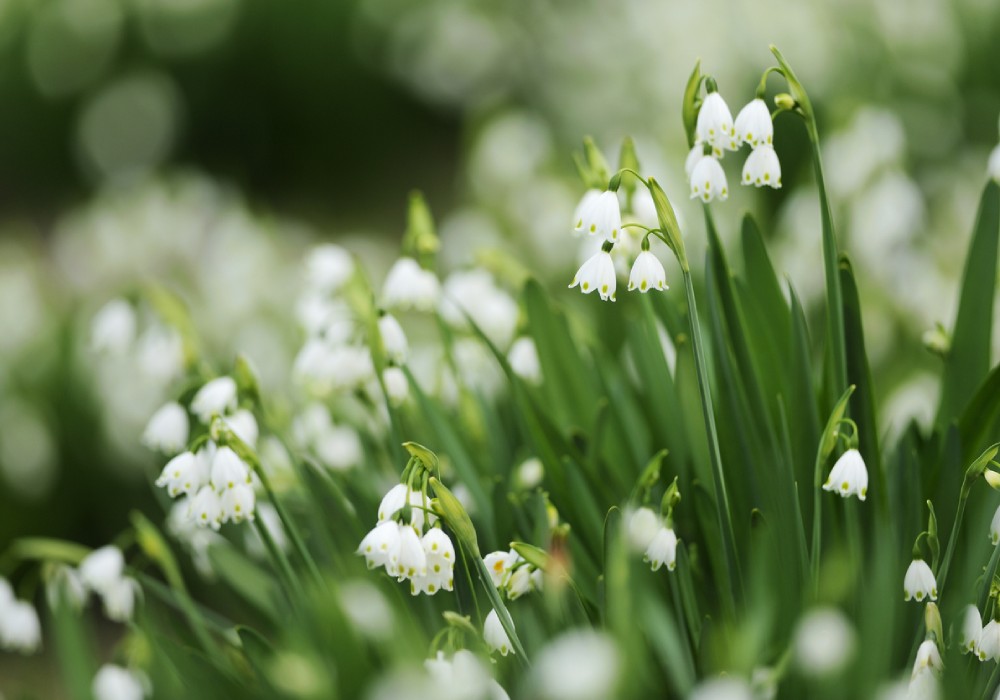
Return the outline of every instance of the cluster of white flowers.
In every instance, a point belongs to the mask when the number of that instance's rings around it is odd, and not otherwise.
[[[41,628],[38,616],[34,607],[30,602],[16,598],[10,585],[6,579],[0,577],[0,648],[27,654],[35,652],[41,646]]]
[[[909,566],[904,576],[904,597],[906,601],[914,600],[921,602],[926,599],[937,601],[937,586],[934,574],[928,564],[922,559],[914,559]]]
[[[51,606],[67,605],[76,610],[82,609],[90,593],[94,593],[101,598],[105,616],[114,621],[124,623],[132,620],[136,598],[142,594],[138,582],[124,573],[125,563],[123,552],[115,545],[107,545],[93,551],[84,558],[77,569],[67,566],[58,566],[47,582],[47,597]]]
[[[743,167],[741,184],[781,188],[781,166],[773,147],[773,124],[767,105],[761,97],[756,98],[742,108],[734,122],[726,102],[712,84],[700,108],[696,122],[695,143],[685,160],[685,168],[690,184],[691,197],[707,202],[717,199],[724,202],[728,197],[728,183],[720,161],[726,151],[737,151],[743,143],[750,144],[752,150]]]
[[[377,524],[361,541],[357,553],[364,556],[369,569],[384,567],[386,572],[400,582],[410,580],[412,595],[422,593],[433,595],[440,590],[453,590],[455,555],[454,545],[448,535],[436,525],[438,518],[430,509],[430,501],[425,492],[411,489],[407,484],[397,484],[386,493],[379,506]],[[407,508],[411,511],[409,522],[402,522],[402,511]]]
[[[490,575],[493,585],[505,593],[508,599],[514,600],[533,590],[541,590],[544,583],[544,572],[530,564],[513,549],[506,552],[502,551],[495,551],[484,556],[483,560]]]
[[[661,517],[648,507],[640,507],[629,514],[627,520],[627,534],[629,543],[634,551],[643,553],[644,561],[649,562],[653,571],[657,571],[665,564],[668,570],[673,571],[676,566],[676,553],[678,541],[676,534]]]
[[[140,700],[152,694],[152,687],[148,677],[141,671],[112,664],[105,664],[98,671],[92,680],[91,691],[95,700]]]
[[[868,483],[868,471],[859,450],[851,448],[845,451],[835,463],[826,481],[823,485],[824,490],[838,493],[845,498],[855,494],[862,502],[866,499]]]
[[[187,518],[201,526],[218,530],[222,524],[228,522],[239,523],[254,518],[256,500],[251,469],[230,446],[219,446],[210,438],[196,452],[185,451],[175,456],[167,462],[155,484],[166,489],[171,497],[184,496]],[[210,427],[213,420],[219,420],[252,450],[256,447],[259,431],[256,420],[249,410],[237,409],[238,395],[236,382],[230,377],[224,376],[209,381],[198,390],[191,401],[190,410],[206,427]],[[169,405],[157,411],[146,430],[146,443],[163,445],[167,442],[166,433],[155,429],[164,427],[161,418],[164,412],[177,412]]]
[[[357,431],[346,425],[333,423],[328,407],[318,402],[314,402],[305,406],[292,423],[292,431],[295,441],[300,448],[313,456],[326,467],[336,471],[343,471],[354,467],[362,463],[364,456],[362,443]]]

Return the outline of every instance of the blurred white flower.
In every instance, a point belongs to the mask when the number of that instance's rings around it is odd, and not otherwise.
[[[498,651],[504,656],[515,652],[511,647],[509,638],[500,621],[495,608],[489,614],[485,620],[483,634],[484,640],[487,646],[493,651]]]
[[[464,649],[457,650],[450,660],[440,650],[434,659],[428,659],[423,663],[435,685],[436,697],[442,700],[509,700],[507,693],[490,675],[485,664],[473,653]]]
[[[653,571],[657,571],[665,563],[669,571],[674,571],[676,564],[677,537],[673,530],[662,525],[646,549],[644,559],[650,563]]]
[[[798,623],[794,636],[795,657],[801,669],[809,675],[822,676],[832,674],[843,668],[854,652],[856,635],[850,623],[841,611],[835,608],[816,608],[805,614]]]
[[[530,336],[522,336],[514,341],[508,354],[507,358],[513,372],[528,383],[539,384],[542,379],[541,369],[536,344]]]
[[[589,197],[585,193],[586,206],[581,206],[579,212],[579,219],[574,230],[612,242],[617,241],[621,230],[621,214],[618,196],[615,192],[608,190],[601,193],[595,197]]]
[[[408,353],[408,344],[406,336],[399,322],[393,315],[386,313],[381,315],[378,321],[378,328],[387,354],[390,360],[398,364],[405,363]]]
[[[192,495],[209,482],[209,475],[204,468],[204,462],[196,456],[190,452],[183,452],[168,461],[155,483],[156,486],[166,488],[169,495],[174,497],[182,493]]]
[[[422,311],[430,311],[437,305],[440,294],[440,284],[435,274],[431,271],[422,269],[413,258],[402,257],[396,261],[388,273],[383,286],[382,294],[384,307],[391,309],[416,309]]]
[[[569,289],[579,285],[582,292],[586,294],[598,290],[602,300],[608,300],[615,301],[615,294],[617,282],[615,267],[609,252],[602,250],[583,263],[570,284]]]
[[[647,507],[641,507],[628,513],[626,517],[628,541],[632,550],[638,553],[644,553],[662,529],[662,520],[653,510]]]
[[[75,611],[79,611],[87,600],[87,589],[79,572],[74,568],[63,565],[57,565],[50,577],[46,582],[46,597],[51,608],[56,609],[65,604]],[[0,609],[4,603],[0,593]]]
[[[339,291],[354,272],[354,262],[350,253],[342,247],[334,244],[323,244],[315,247],[308,254],[305,261],[306,273],[306,283],[309,288],[321,293],[327,294]]]
[[[712,155],[703,155],[693,168],[690,177],[690,198],[698,198],[705,202],[714,200],[725,201],[728,197],[728,187],[726,177],[720,162]]]
[[[132,305],[122,299],[113,299],[105,304],[94,317],[91,324],[91,346],[93,350],[119,356],[123,355],[130,350],[135,339],[137,323],[136,315]]]
[[[750,687],[743,679],[732,677],[726,677],[706,680],[698,684],[689,695],[688,700],[755,700]]]
[[[961,626],[959,632],[959,637],[961,648],[963,653],[972,653],[978,656],[978,651],[979,643],[983,628],[982,617],[980,612],[976,605],[970,604],[963,610]]]
[[[190,429],[188,415],[185,409],[176,402],[168,402],[156,411],[149,420],[142,436],[142,443],[150,449],[160,451],[166,454],[175,454],[183,450],[187,442]]]
[[[209,381],[198,390],[192,399],[190,406],[192,412],[205,424],[209,424],[214,415],[223,416],[235,410],[237,403],[237,388],[236,383],[231,377],[223,376]]]
[[[317,458],[326,466],[333,470],[342,471],[358,465],[363,461],[363,450],[361,440],[357,433],[353,428],[346,426],[336,426],[331,424],[313,439],[312,446]]]
[[[406,400],[409,393],[409,382],[403,370],[398,367],[388,367],[383,373],[383,381],[386,393],[389,403],[393,406],[401,406]]]
[[[467,315],[495,345],[502,349],[509,347],[517,325],[518,305],[506,291],[497,286],[491,273],[481,267],[452,273],[445,281],[440,306],[441,315],[452,327],[463,329],[468,328]]]
[[[36,610],[29,602],[20,600],[12,600],[4,605],[0,606],[0,648],[27,654],[37,651],[41,644],[41,627]]]
[[[655,255],[649,250],[642,250],[636,258],[631,270],[628,286],[629,292],[638,289],[644,294],[651,289],[664,290],[668,288],[666,281],[666,275],[663,265]]]
[[[184,367],[184,351],[182,338],[174,329],[156,324],[146,329],[137,340],[135,351],[137,368],[144,377],[158,384],[164,384],[181,375]]]
[[[736,150],[733,144],[733,138],[736,134],[731,113],[725,101],[716,90],[706,95],[699,111],[696,124],[696,142],[709,144],[714,147],[729,150]]]
[[[107,545],[93,551],[82,560],[79,567],[80,576],[90,590],[103,594],[119,581],[123,574],[124,568],[124,557],[122,551],[114,545]]]
[[[358,345],[344,345],[332,343],[325,339],[315,338],[308,341],[300,351],[294,362],[293,373],[314,395],[325,396],[332,392],[351,390],[363,385],[374,377],[374,367],[369,348]]]
[[[147,694],[151,694],[148,679],[141,672],[110,664],[106,664],[101,667],[95,675],[90,688],[95,700],[142,700]]]
[[[223,417],[223,422],[232,432],[252,449],[256,448],[257,442],[259,435],[259,428],[256,420],[252,412],[246,409],[240,409],[231,415]]]
[[[108,618],[114,621],[123,623],[132,620],[135,598],[141,592],[136,580],[130,577],[122,576],[101,592],[101,596],[105,613]]]
[[[748,144],[755,149],[761,145],[771,145],[773,138],[773,124],[770,112],[765,101],[760,98],[755,98],[741,109],[735,120],[734,125],[737,139]]]
[[[532,457],[525,460],[518,465],[515,470],[515,481],[520,488],[525,489],[531,489],[539,485],[544,477],[544,466],[540,459],[536,457]]]
[[[774,148],[769,144],[764,144],[753,149],[745,162],[742,173],[742,185],[753,185],[757,187],[769,186],[775,189],[781,188],[781,166]]]
[[[190,509],[191,516],[195,522],[204,527],[210,527],[214,530],[220,529],[222,514],[222,506],[220,497],[212,487],[206,485],[201,488],[191,500]]]
[[[915,599],[920,602],[927,598],[931,600],[937,600],[937,589],[934,575],[929,565],[923,559],[914,559],[909,566],[904,576],[904,599],[908,601]]]
[[[936,642],[930,639],[927,639],[919,645],[913,669],[913,676],[929,671],[940,672],[943,668],[943,662]]]
[[[339,589],[341,607],[352,624],[365,636],[374,640],[384,640],[391,636],[394,630],[393,612],[385,597],[374,585],[362,580],[352,580],[341,585]]]
[[[602,633],[587,629],[576,629],[564,633],[546,645],[541,651],[531,672],[531,683],[538,696],[547,700],[599,700],[615,697],[622,661],[614,640]]]
[[[868,480],[867,468],[860,453],[855,449],[848,449],[838,458],[822,488],[827,491],[839,493],[844,499],[855,494],[862,502],[866,499]]]
[[[222,522],[231,522],[235,524],[254,519],[256,496],[252,487],[246,484],[238,484],[231,488],[227,488],[222,494],[220,500],[221,511],[220,516]]]
[[[250,470],[243,460],[227,445],[216,450],[212,463],[210,480],[212,485],[220,494],[226,490],[232,489],[239,484],[250,484]]]

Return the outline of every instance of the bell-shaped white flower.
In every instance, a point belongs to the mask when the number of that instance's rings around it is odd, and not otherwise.
[[[392,518],[407,502],[407,498],[408,488],[406,484],[395,484],[383,497],[378,508],[378,522],[383,522]]]
[[[399,322],[393,315],[386,313],[379,318],[378,325],[379,332],[388,357],[394,362],[401,364],[406,361],[409,349],[407,338]]]
[[[773,124],[770,112],[765,101],[760,98],[756,98],[743,107],[735,119],[734,125],[736,136],[740,141],[748,144],[755,149],[759,146],[772,144],[773,138]]]
[[[251,481],[249,468],[229,446],[223,446],[216,451],[211,468],[211,484],[220,494],[227,489],[231,489],[240,484],[249,484]]]
[[[674,571],[676,564],[676,557],[677,537],[673,530],[665,526],[661,527],[646,549],[644,559],[650,563],[653,571],[657,571],[665,563],[669,571]]]
[[[994,514],[991,524],[990,533],[990,539],[993,545],[1000,543],[1000,507],[998,507]]]
[[[199,525],[205,527],[210,527],[215,530],[219,529],[221,524],[222,508],[220,496],[211,486],[203,486],[191,500],[190,509],[191,518]]]
[[[369,570],[384,566],[388,572],[394,573],[393,568],[398,561],[401,536],[401,527],[396,521],[387,520],[380,523],[363,538],[356,553],[364,556]]]
[[[222,522],[231,522],[237,524],[246,520],[253,520],[256,502],[256,498],[253,488],[249,485],[242,483],[226,489],[222,494],[220,500]]]
[[[190,406],[192,411],[203,423],[208,424],[214,415],[225,415],[235,410],[237,403],[237,388],[236,383],[231,377],[221,376],[208,382],[199,389],[192,399]]]
[[[522,336],[514,341],[508,354],[507,358],[513,372],[522,379],[531,384],[539,384],[542,378],[541,369],[536,344],[530,336]]]
[[[305,262],[305,271],[306,283],[309,288],[321,293],[330,293],[338,291],[347,281],[354,272],[354,262],[350,253],[341,246],[327,243],[316,246],[309,253]]]
[[[936,642],[932,640],[928,639],[919,645],[912,673],[912,677],[927,671],[939,672],[943,670],[943,662]]]
[[[581,211],[576,230],[612,242],[617,241],[621,230],[621,213],[619,200],[616,192],[608,190],[591,199],[589,205]]]
[[[382,377],[387,399],[392,406],[399,406],[406,402],[409,394],[409,383],[405,373],[401,368],[393,366],[385,369]]]
[[[747,158],[742,171],[742,185],[753,185],[757,187],[769,186],[775,189],[781,188],[781,166],[774,148],[769,144],[763,144],[754,149]]]
[[[421,540],[426,560],[426,573],[413,579],[411,585],[411,591],[414,595],[420,592],[432,595],[439,590],[453,590],[455,555],[454,545],[449,537],[439,528],[431,528]]]
[[[122,551],[117,547],[110,544],[93,551],[84,558],[79,567],[80,576],[87,587],[92,590],[102,594],[114,585],[122,576],[124,569],[124,557]]]
[[[520,564],[513,572],[507,582],[506,589],[509,600],[514,600],[523,595],[529,592],[533,589],[534,581],[531,574],[537,569],[527,564]]]
[[[101,594],[105,615],[111,620],[124,623],[132,619],[136,596],[141,592],[136,580],[130,577],[122,576]]]
[[[427,572],[427,558],[416,529],[411,526],[404,526],[400,528],[399,556],[396,566],[396,573],[399,581],[418,576],[424,576]]]
[[[79,611],[86,601],[88,591],[78,570],[64,565],[57,565],[46,583],[46,598],[51,608],[56,609],[65,604],[75,611]],[[0,598],[0,609],[5,604]]]
[[[240,409],[231,415],[223,418],[224,424],[238,437],[251,448],[255,448],[259,435],[259,428],[256,420],[252,412],[246,409]]]
[[[593,189],[588,189],[584,194],[574,211],[573,218],[573,231],[582,233],[585,229],[584,224],[584,217],[588,210],[603,193],[603,190]]]
[[[976,605],[970,604],[963,610],[961,626],[959,631],[961,648],[963,653],[970,653],[977,654],[978,647],[983,628],[981,614]]]
[[[695,167],[704,155],[704,146],[701,144],[695,144],[690,150],[685,159],[685,174],[690,182]]]
[[[548,643],[539,652],[530,674],[531,685],[534,691],[529,697],[550,700],[601,700],[624,697],[630,695],[618,687],[624,664],[622,649],[615,640],[604,633],[586,628],[576,628],[563,633]]]
[[[629,279],[628,291],[639,289],[643,294],[651,289],[663,290],[667,289],[665,270],[662,264],[656,256],[648,250],[643,250],[638,255],[632,267]]]
[[[1000,185],[1000,145],[997,145],[990,154],[988,161],[988,175]]]
[[[514,562],[510,557],[509,553],[504,551],[496,551],[486,555],[483,559],[492,581],[495,587],[501,588],[510,572],[510,567]]]
[[[174,498],[182,493],[192,495],[205,484],[203,466],[200,459],[190,452],[183,452],[168,461],[155,483],[156,486],[166,488],[169,495]]]
[[[923,559],[914,559],[909,566],[904,577],[904,594],[906,602],[914,599],[919,602],[927,598],[933,601],[937,599],[937,588],[934,575],[929,565]]]
[[[379,506],[378,513],[378,521],[382,522],[391,518],[407,504],[407,493],[409,493],[409,504],[411,508],[411,518],[410,523],[419,530],[423,530],[425,519],[428,525],[433,525],[437,520],[437,516],[429,510],[429,498],[426,503],[423,493],[418,490],[411,491],[406,484],[397,484],[385,494]]]
[[[150,449],[157,450],[166,454],[176,454],[185,448],[189,434],[189,421],[187,412],[181,405],[175,402],[169,402],[157,410],[148,421],[142,436],[142,443]]]
[[[653,510],[647,507],[640,507],[627,515],[627,533],[630,546],[634,551],[644,553],[662,529],[662,520]]]
[[[736,134],[731,113],[725,101],[717,91],[712,91],[707,94],[699,111],[696,124],[696,142],[704,143],[730,150],[735,150],[732,139]]]
[[[868,481],[868,475],[866,466],[862,457],[858,450],[852,448],[846,451],[836,462],[823,486],[824,490],[838,493],[844,498],[855,495],[862,501],[866,500]]]
[[[91,685],[91,690],[94,700],[142,700],[149,692],[149,681],[144,675],[137,671],[110,664],[106,664],[101,667],[95,675]]]
[[[509,638],[500,621],[495,608],[489,614],[485,620],[483,634],[485,643],[493,651],[498,651],[504,656],[514,652]]]
[[[991,618],[983,627],[978,644],[978,656],[981,661],[989,659],[996,661],[1000,661],[1000,623]]]
[[[330,425],[323,433],[315,437],[313,445],[317,458],[326,466],[337,471],[343,471],[360,464],[363,459],[363,449],[361,441],[356,431],[348,426],[338,426]]]
[[[35,652],[41,644],[41,629],[39,619],[35,609],[29,602],[18,600],[13,600],[0,609],[0,648],[27,654]]]
[[[130,349],[135,339],[137,322],[135,312],[131,304],[122,299],[113,299],[103,306],[94,317],[91,324],[91,346],[95,351],[108,353],[114,355],[122,355]]]
[[[906,687],[904,698],[907,700],[940,700],[941,696],[940,684],[937,672],[926,669],[924,671],[912,675],[910,680]]]
[[[703,155],[693,168],[690,176],[691,198],[699,198],[704,202],[708,202],[714,199],[725,201],[728,197],[728,186],[725,174],[719,161],[711,155]]]
[[[617,280],[614,263],[609,252],[602,249],[584,262],[574,277],[568,288],[579,286],[583,293],[588,294],[596,290],[599,292],[601,299],[615,301],[615,296]]]
[[[435,308],[440,297],[440,283],[432,271],[422,269],[413,258],[404,257],[397,260],[389,271],[385,280],[382,293],[384,305],[388,308],[410,309],[411,308],[423,311],[430,311]]]

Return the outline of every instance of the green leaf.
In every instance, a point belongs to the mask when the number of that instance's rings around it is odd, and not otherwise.
[[[993,301],[996,284],[996,274],[1000,228],[1000,186],[992,182],[986,186],[982,196],[963,275],[959,305],[949,351],[943,366],[941,396],[935,424],[939,429],[957,417],[986,377],[989,369],[993,318]]]
[[[272,620],[277,621],[281,619],[278,603],[282,598],[279,587],[270,575],[230,545],[213,545],[208,550],[209,558],[220,579],[245,601]]]

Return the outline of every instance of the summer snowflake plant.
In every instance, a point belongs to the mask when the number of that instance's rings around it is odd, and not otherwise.
[[[856,698],[996,698],[1000,652],[1000,374],[991,355],[1000,229],[1000,185],[985,184],[952,325],[927,334],[940,377],[937,405],[920,405],[919,419],[889,426],[877,421],[882,377],[869,369],[865,330],[873,329],[864,280],[838,236],[823,169],[816,112],[801,80],[778,50],[734,120],[717,82],[697,64],[681,94],[685,145],[665,159],[662,182],[643,167],[635,141],[625,138],[614,169],[591,138],[576,157],[579,200],[571,219],[545,188],[496,192],[496,205],[517,204],[519,220],[554,218],[563,244],[521,248],[490,234],[492,250],[474,249],[467,219],[440,237],[425,199],[411,195],[401,245],[372,270],[348,248],[327,243],[308,251],[285,305],[265,312],[289,319],[283,338],[247,333],[248,354],[221,356],[198,300],[149,283],[80,301],[92,323],[79,352],[111,376],[135,362],[153,389],[117,396],[137,420],[105,426],[132,449],[144,445],[149,493],[112,541],[82,544],[41,537],[19,539],[0,549],[0,648],[6,655],[43,652],[70,696],[108,700],[187,697],[509,700]],[[784,174],[816,188],[819,219],[798,231],[824,303],[809,303],[770,260],[771,235],[751,216],[721,224],[733,157],[746,146],[739,180],[753,197],[774,197]],[[197,225],[247,231],[250,213],[221,212],[207,224],[198,198]],[[805,130],[801,154],[776,126]],[[233,296],[230,314],[243,307],[232,279],[219,277]],[[922,351],[921,340],[893,327],[900,343]],[[987,164],[998,179],[996,151]]]

